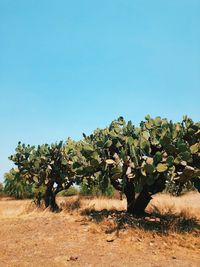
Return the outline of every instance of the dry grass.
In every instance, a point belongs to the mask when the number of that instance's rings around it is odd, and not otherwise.
[[[126,199],[122,200],[103,197],[89,197],[77,196],[73,196],[71,197],[59,197],[58,200],[57,200],[62,209],[69,211],[70,210],[76,210],[76,208],[74,208],[74,206],[78,208],[79,209],[93,209],[97,211],[100,211],[104,209],[109,210],[117,209],[118,210],[125,210],[126,208]],[[79,203],[77,206],[77,202]]]
[[[159,194],[155,195],[147,208],[147,212],[152,213],[158,215],[167,215],[172,214],[177,216],[181,216],[187,218],[195,218],[200,221],[200,194],[198,193],[192,192],[179,197],[175,197],[167,194]],[[78,211],[81,213],[92,211],[102,211],[106,212],[111,211],[126,211],[126,200],[115,199],[111,199],[104,197],[92,198],[77,196],[73,196],[71,197],[59,197],[57,201],[59,205],[64,211],[69,212]],[[27,214],[41,212],[48,212],[43,209],[36,209],[34,203],[30,200],[14,200],[7,198],[2,198],[0,201],[0,218],[16,217]]]
[[[194,218],[200,219],[200,193],[192,192],[179,197],[175,197],[168,194],[159,194],[155,195],[147,208],[147,212],[159,214],[163,215],[167,214],[171,214],[183,216],[190,218],[196,217]],[[105,210],[110,211],[114,210],[121,211],[126,210],[126,199],[121,200],[119,199],[109,199],[105,197],[91,198],[76,196],[71,197],[60,197],[58,200],[60,206],[68,211],[71,210],[81,209],[82,210],[91,210],[100,211]]]
[[[59,198],[58,200],[64,211],[56,214],[44,209],[36,209],[32,203],[28,200],[21,201],[9,200],[0,200],[0,266],[5,267],[15,267],[62,266],[109,266],[117,267],[126,266],[149,266],[153,267],[166,266],[180,266],[184,267],[189,266],[196,267],[200,266],[200,232],[193,223],[191,218],[195,215],[197,220],[199,219],[200,207],[200,195],[196,194],[189,194],[179,198],[163,195],[159,195],[155,196],[148,208],[148,211],[156,212],[155,218],[158,217],[161,221],[149,221],[144,218],[137,219],[125,214],[126,200],[100,198],[92,199],[72,197],[66,198]],[[190,222],[193,229],[190,231],[178,231],[174,228],[175,222],[184,225]],[[164,233],[165,228],[169,230],[168,234]],[[171,220],[168,218],[170,212]],[[95,219],[99,216],[99,220]]]
[[[90,220],[101,224],[105,232],[114,232],[129,227],[136,229],[142,229],[146,231],[151,231],[164,234],[175,233],[181,233],[192,232],[196,234],[200,234],[200,194],[192,192],[180,197],[175,197],[164,194],[159,194],[154,197],[147,208],[147,211],[150,215],[144,218],[136,218],[126,213],[126,200],[110,199],[104,197],[94,198],[77,197],[59,198],[60,205],[64,211],[70,212],[70,214],[76,213],[86,217]]]
[[[117,209],[115,210],[121,211],[126,209],[126,201],[125,199],[121,200],[117,199],[109,199],[105,197],[98,197],[100,198],[87,199],[81,198],[82,208],[89,209],[93,209],[97,211],[106,210],[112,210]]]
[[[162,215],[167,214],[174,214],[187,217],[190,218],[197,217],[195,218],[200,219],[200,194],[195,192],[191,192],[179,197],[172,196],[168,194],[158,194],[154,196],[148,208],[149,213],[150,212],[154,212],[162,214]]]

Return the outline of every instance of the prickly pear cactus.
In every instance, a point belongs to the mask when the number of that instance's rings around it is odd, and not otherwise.
[[[62,142],[49,145],[45,144],[37,147],[19,143],[14,154],[10,158],[17,166],[20,173],[28,182],[33,183],[36,187],[46,186],[46,193],[55,194],[60,191],[67,188],[74,183],[79,183],[84,180],[90,186],[93,182],[100,187],[102,191],[111,184],[117,189],[128,195],[133,195],[135,191],[146,195],[146,202],[150,201],[150,195],[162,191],[165,187],[166,182],[173,182],[174,184],[182,186],[190,181],[199,189],[200,177],[200,122],[195,123],[189,118],[186,115],[181,122],[176,123],[157,117],[153,119],[149,115],[140,123],[139,127],[135,127],[131,121],[127,122],[121,117],[114,121],[107,127],[103,129],[96,129],[91,135],[87,136],[83,133],[83,139],[77,142],[69,139],[63,144]]]
[[[97,172],[101,172],[101,179],[107,180],[110,179],[113,184],[123,189],[127,180],[131,181],[135,184],[136,191],[141,192],[145,185],[151,186],[161,179],[163,181],[172,180],[179,184],[183,184],[193,179],[199,179],[200,173],[200,123],[194,123],[192,120],[185,116],[180,124],[157,117],[153,120],[150,116],[146,116],[145,120],[141,122],[140,127],[135,128],[131,122],[126,123],[122,117],[117,120],[113,121],[109,127],[104,129],[97,129],[91,136],[86,136],[82,144],[83,147],[81,152],[85,159],[86,166],[85,171],[86,176]]]

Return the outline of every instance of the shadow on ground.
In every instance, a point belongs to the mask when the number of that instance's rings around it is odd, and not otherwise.
[[[195,218],[188,218],[182,215],[177,215],[168,213],[163,215],[154,213],[155,214],[147,214],[142,217],[134,217],[133,215],[129,214],[124,211],[110,210],[105,209],[100,211],[84,209],[81,214],[88,217],[91,220],[97,223],[102,222],[106,220],[115,223],[115,229],[112,231],[123,229],[129,227],[134,228],[141,229],[158,233],[166,234],[169,232],[184,233],[188,232],[193,232],[199,235],[200,233],[200,225],[199,221]]]

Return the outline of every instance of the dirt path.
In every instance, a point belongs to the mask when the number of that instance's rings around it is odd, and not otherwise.
[[[124,231],[120,231],[118,237],[114,234],[105,234],[105,230],[108,225],[106,221],[98,225],[85,219],[77,214],[70,215],[66,213],[54,214],[47,212],[41,212],[35,211],[28,214],[10,217],[2,216],[0,222],[0,266],[17,266],[21,267],[28,266],[49,266],[93,266],[111,266],[115,267],[122,266],[152,266],[156,267],[161,266],[192,266],[190,267],[200,266],[200,240],[197,236],[189,234],[181,235],[173,234],[169,236],[163,236],[137,229],[138,230],[129,229]],[[1,215],[4,204],[1,201],[0,206]],[[17,205],[11,202],[7,205]]]

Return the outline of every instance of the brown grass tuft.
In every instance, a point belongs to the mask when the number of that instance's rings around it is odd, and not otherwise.
[[[185,217],[186,218],[195,218],[200,219],[200,193],[191,192],[186,194],[179,197],[172,196],[168,194],[158,194],[154,196],[148,207],[148,211],[151,213],[157,213],[162,215],[167,214],[174,214]]]

